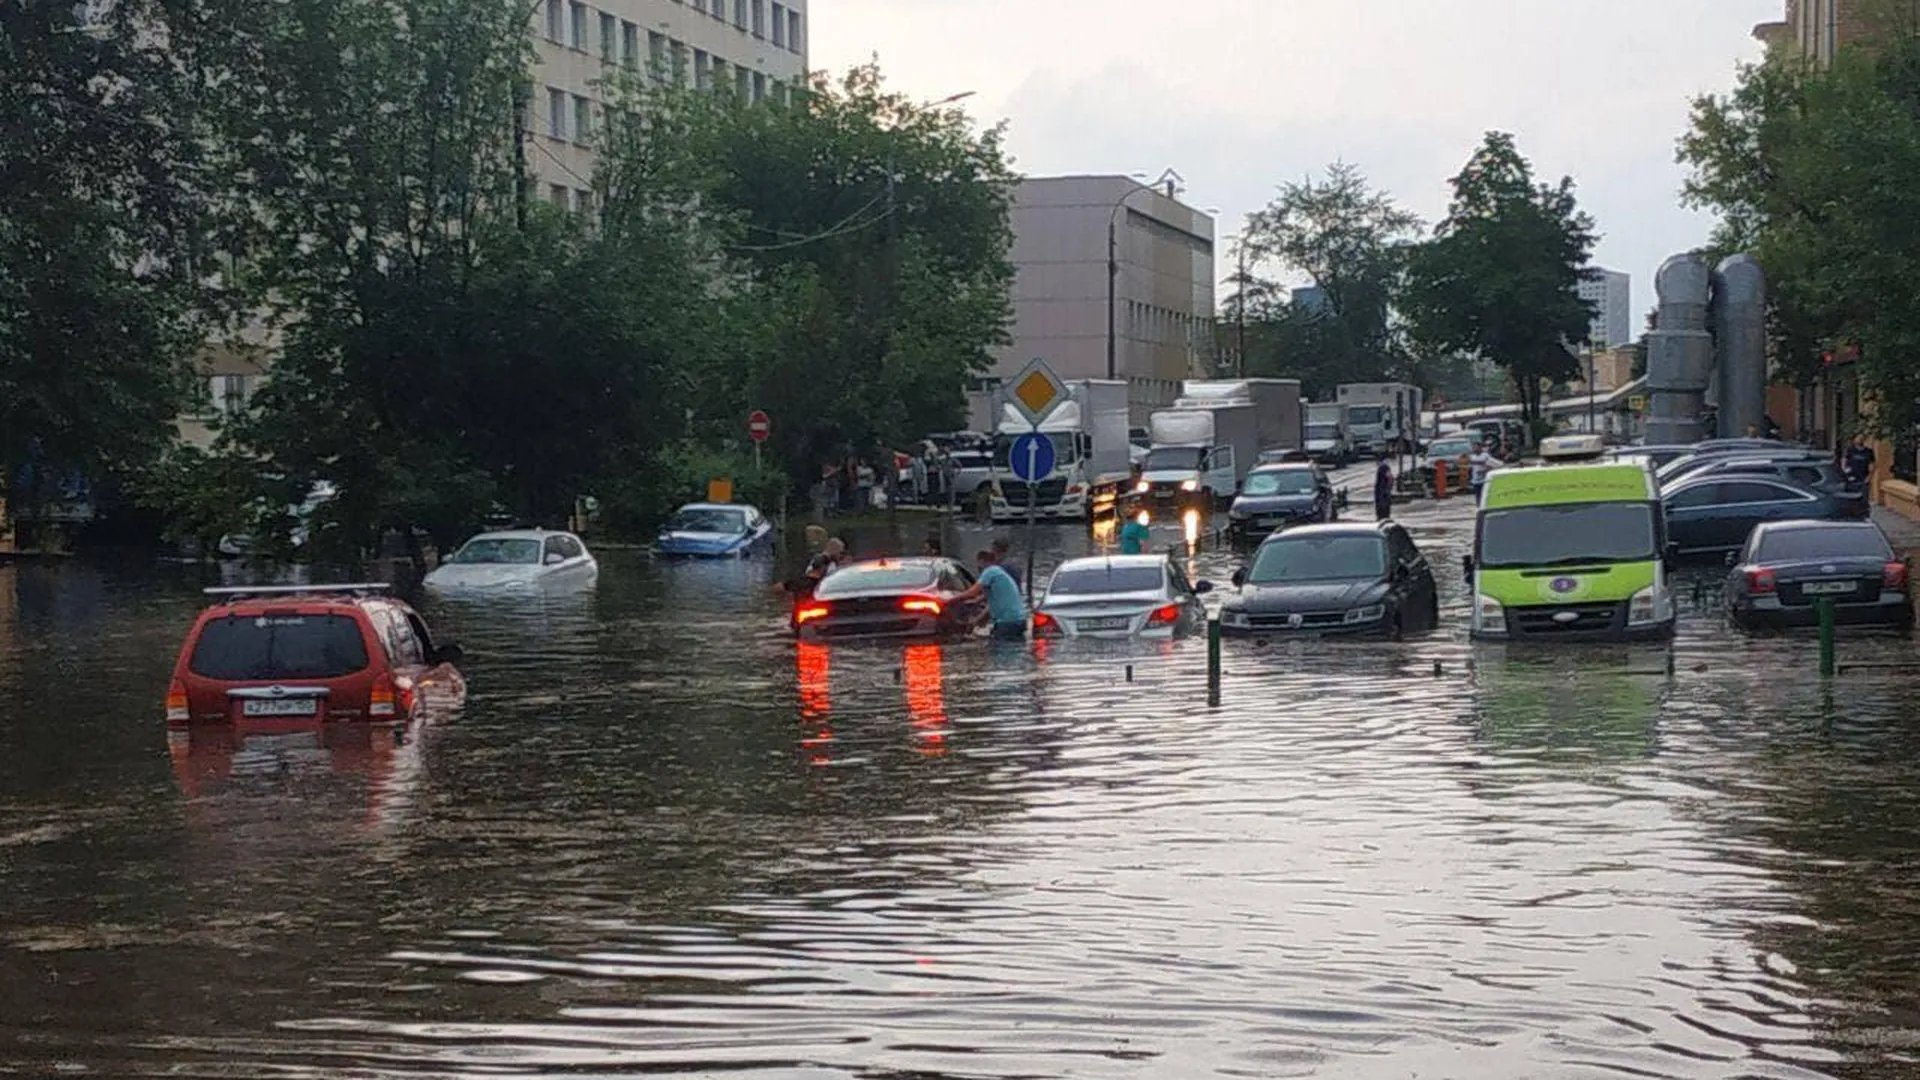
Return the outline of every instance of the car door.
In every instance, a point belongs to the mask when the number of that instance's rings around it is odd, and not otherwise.
[[[1437,586],[1430,562],[1403,526],[1393,525],[1393,530],[1403,551],[1403,557],[1407,570],[1408,597],[1413,608],[1423,623],[1436,623],[1436,619],[1430,617],[1437,609]]]
[[[1721,484],[1717,482],[1697,482],[1670,494],[1663,501],[1670,541],[1683,551],[1689,552],[1707,550],[1723,545],[1715,537],[1724,530],[1716,521]]]
[[[1731,512],[1724,519],[1726,527],[1722,534],[1722,545],[1728,547],[1744,546],[1754,526],[1765,521],[1802,519],[1819,516],[1818,498],[1810,493],[1776,481],[1758,478],[1743,478],[1721,482],[1723,505]]]

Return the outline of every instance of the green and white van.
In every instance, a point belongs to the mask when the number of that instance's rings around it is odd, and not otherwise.
[[[1666,638],[1674,629],[1675,609],[1667,573],[1668,547],[1655,477],[1639,464],[1568,465],[1497,470],[1489,474],[1482,491],[1471,555],[1465,561],[1473,598],[1471,631],[1477,640],[1622,641]]]

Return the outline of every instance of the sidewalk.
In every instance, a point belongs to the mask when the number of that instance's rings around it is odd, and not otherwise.
[[[1897,554],[1903,556],[1920,556],[1920,522],[1876,504],[1871,510],[1871,519],[1885,532]]]

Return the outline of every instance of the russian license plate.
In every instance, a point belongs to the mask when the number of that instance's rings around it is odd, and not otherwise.
[[[1806,595],[1834,595],[1856,592],[1856,583],[1852,581],[1817,581],[1804,583],[1802,590]]]
[[[1084,632],[1122,630],[1130,627],[1132,621],[1128,616],[1112,617],[1088,618],[1076,620],[1076,628]]]
[[[254,717],[312,716],[318,713],[318,698],[296,698],[262,699],[248,698],[242,700],[242,716]]]

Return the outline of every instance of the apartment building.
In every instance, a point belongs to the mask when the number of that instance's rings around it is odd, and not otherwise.
[[[997,351],[995,375],[1008,378],[1035,357],[1044,358],[1062,378],[1117,378],[1127,380],[1135,416],[1173,400],[1183,379],[1210,373],[1215,349],[1214,221],[1210,215],[1181,203],[1176,187],[1151,187],[1126,176],[1027,177],[1016,188],[1011,215],[1014,265],[1012,344]],[[1109,307],[1109,251],[1113,256]]]
[[[1593,305],[1595,313],[1590,324],[1588,339],[1589,346],[1598,351],[1631,343],[1632,337],[1631,276],[1624,272],[1595,267],[1584,272],[1576,291],[1579,297]]]
[[[624,68],[647,73],[657,80],[705,89],[728,89],[744,101],[784,100],[807,80],[808,0],[539,0],[533,11],[532,32],[535,44],[534,95],[529,105],[527,161],[541,197],[575,210],[587,207],[594,164],[591,142],[604,114],[603,80]]]

